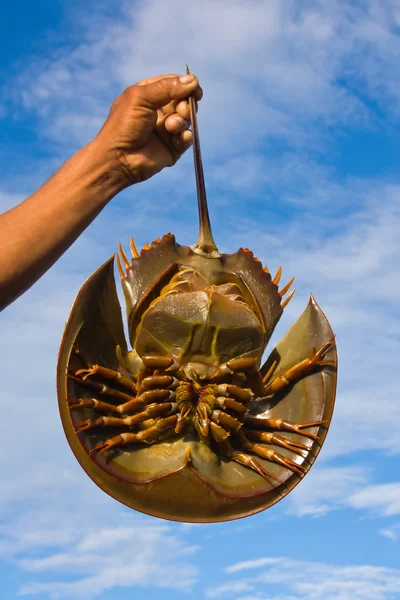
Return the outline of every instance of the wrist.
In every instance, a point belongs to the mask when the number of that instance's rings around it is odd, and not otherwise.
[[[100,196],[104,197],[107,202],[120,192],[134,183],[133,179],[124,171],[115,153],[109,146],[107,149],[97,137],[80,151],[82,154],[82,160],[81,164],[86,172],[85,176],[89,185],[101,192]]]
[[[114,133],[111,129],[111,134],[104,125],[98,134],[88,145],[91,153],[95,159],[101,166],[102,180],[106,185],[111,187],[117,193],[130,186],[142,181],[149,177],[142,177],[143,163],[149,161],[139,153],[136,154],[131,147],[124,149],[113,143]],[[127,157],[129,155],[129,162]]]

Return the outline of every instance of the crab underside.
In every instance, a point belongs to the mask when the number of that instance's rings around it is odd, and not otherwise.
[[[138,373],[130,371],[129,358],[110,259],[89,279],[80,292],[67,327],[68,333],[59,367],[60,406],[67,437],[81,464],[100,487],[121,501],[137,509],[166,518],[194,521],[210,521],[234,518],[260,511],[285,496],[310,468],[326,435],[333,406],[336,358],[334,341],[328,322],[312,297],[305,311],[259,371],[254,357],[228,360],[211,379],[201,379],[170,357],[153,354],[141,357]]]

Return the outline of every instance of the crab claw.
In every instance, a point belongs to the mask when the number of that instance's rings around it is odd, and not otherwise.
[[[88,368],[80,369],[75,372],[75,376],[79,377],[84,381],[90,376],[95,374],[96,372],[96,366],[94,365]]]
[[[187,421],[192,411],[192,405],[189,403],[185,403],[181,405],[180,409],[180,413],[178,414],[177,421],[175,429],[175,433],[181,433],[184,428]]]
[[[85,398],[86,399],[80,398],[67,398],[67,401],[70,409],[79,408],[92,408],[95,406],[95,402],[93,399]]]
[[[272,439],[272,443],[273,443],[287,449],[304,458],[306,457],[310,449],[309,447],[303,444],[298,443],[291,440],[278,435],[273,434]]]
[[[310,359],[315,362],[319,365],[324,364],[328,364],[334,367],[336,363],[332,360],[327,360],[321,361],[321,360],[329,348],[332,347],[333,343],[334,343],[335,337],[333,337],[318,351],[314,348],[313,347]]]
[[[281,480],[263,469],[259,462],[249,455],[243,452],[233,451],[231,457],[234,461],[239,463],[252,469],[260,474],[265,480],[269,481],[273,480],[277,482],[281,485],[286,485]]]
[[[119,435],[112,438],[105,440],[90,450],[89,451],[90,456],[93,452],[97,452],[98,454],[99,455],[111,449],[111,448],[125,443],[124,438],[120,435]]]
[[[197,414],[198,420],[199,430],[202,436],[206,438],[209,434],[209,420],[206,406],[203,404],[199,404],[197,408]]]
[[[103,425],[103,418],[101,417],[99,418],[94,420],[90,419],[85,420],[74,423],[74,427],[76,431],[77,434],[83,431],[96,427]]]

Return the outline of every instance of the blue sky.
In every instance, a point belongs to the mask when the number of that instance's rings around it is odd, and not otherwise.
[[[227,253],[247,245],[272,271],[282,263],[286,279],[295,274],[297,292],[276,330],[271,349],[303,310],[311,290],[329,318],[337,336],[340,364],[338,395],[332,427],[318,461],[302,483],[278,505],[254,517],[226,524],[190,525],[163,522],[126,509],[100,491],[80,469],[63,436],[56,403],[55,370],[58,346],[71,304],[84,279],[133,234],[139,246],[171,230],[182,244],[191,244],[198,238],[192,154],[150,181],[125,191],[113,201],[63,258],[34,288],[1,315],[0,362],[3,414],[0,423],[0,575],[2,598],[131,600],[145,596],[149,599],[316,600],[391,600],[400,598],[400,371],[398,365],[400,326],[399,296],[400,283],[400,69],[400,3],[396,0],[377,1],[205,0],[151,0],[127,3],[63,2],[9,2],[0,8],[0,164],[0,210],[6,210],[31,193],[71,154],[95,135],[116,95],[128,85],[152,75],[183,71],[187,62],[205,89],[199,116],[208,193],[215,240]]]

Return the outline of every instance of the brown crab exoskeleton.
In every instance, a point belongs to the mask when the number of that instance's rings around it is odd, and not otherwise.
[[[61,416],[67,438],[82,467],[103,490],[132,508],[167,519],[197,522],[228,520],[253,514],[272,505],[293,489],[313,463],[326,436],[334,405],[337,361],[334,335],[324,315],[312,296],[304,312],[261,368],[262,355],[280,316],[295,291],[289,292],[293,279],[280,289],[281,268],[273,278],[247,248],[230,255],[220,254],[211,236],[194,104],[190,98],[201,234],[194,249],[178,245],[170,233],[139,251],[131,239],[132,261],[127,258],[121,246],[118,266],[126,302],[131,352],[127,346],[113,272],[113,256],[83,284],[72,309],[61,345],[58,369],[58,391]]]

